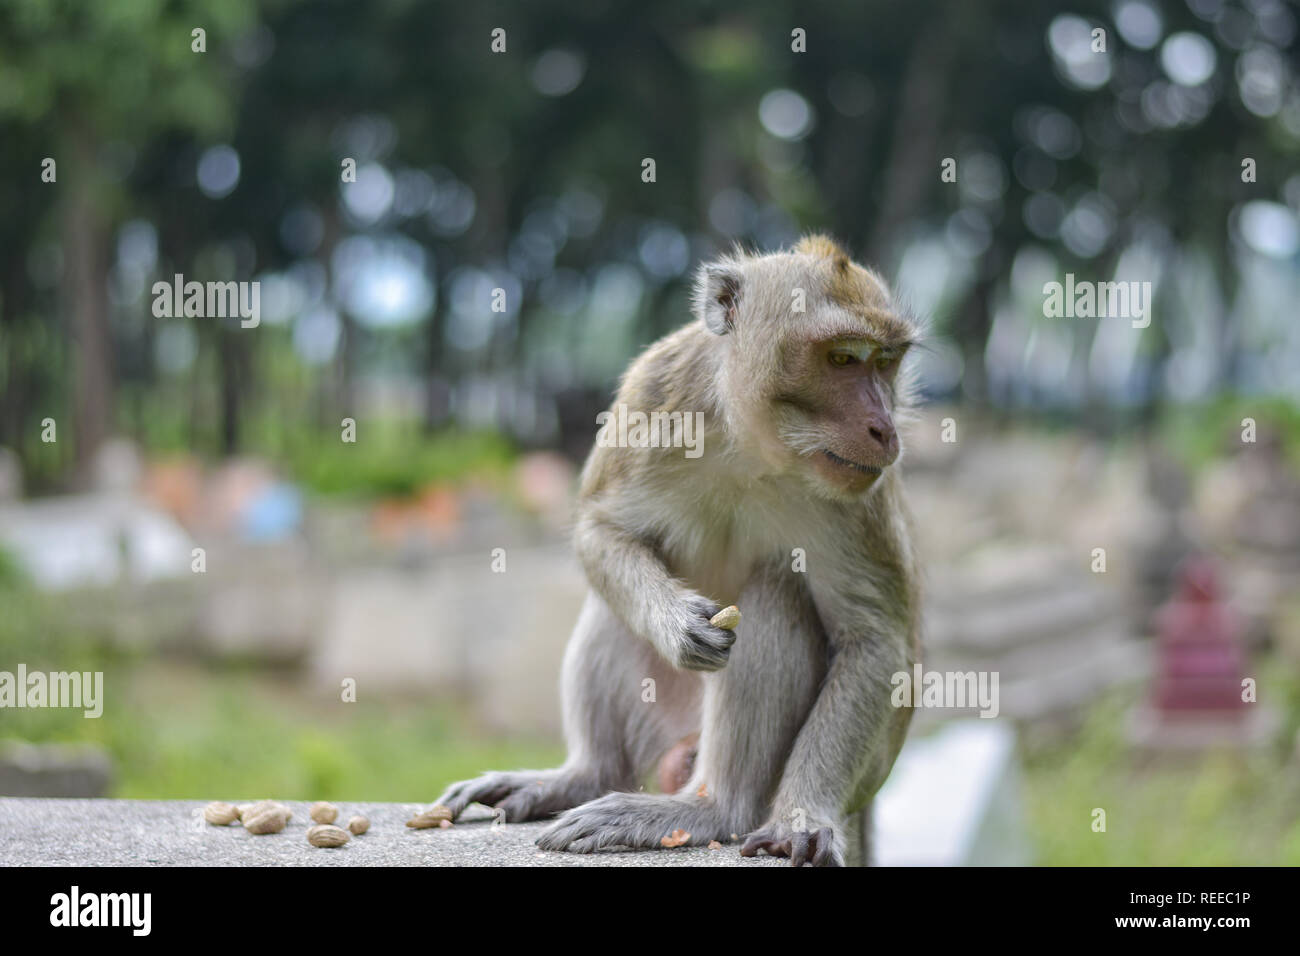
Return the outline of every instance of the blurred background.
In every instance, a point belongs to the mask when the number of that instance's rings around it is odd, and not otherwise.
[[[585,589],[566,537],[575,475],[622,369],[642,347],[684,322],[693,267],[736,241],[766,251],[821,229],[879,268],[931,327],[917,360],[924,399],[905,465],[929,574],[927,668],[998,671],[1002,709],[996,721],[940,710],[919,713],[881,818],[897,845],[935,844],[925,862],[1300,864],[1300,71],[1299,8],[1281,0],[786,2],[351,3],[298,0],[3,0],[0,24],[0,669],[103,671],[104,716],[59,709],[0,710],[0,794],[430,801],[453,778],[559,761],[557,663]],[[1065,278],[1151,282],[1153,320],[1044,318],[1043,285]],[[260,282],[261,321],[154,317],[152,284],[185,280]],[[935,785],[960,765],[966,790]]]

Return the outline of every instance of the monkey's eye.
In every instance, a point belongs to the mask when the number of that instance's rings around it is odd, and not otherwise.
[[[896,365],[900,357],[894,354],[882,353],[878,353],[874,359],[876,367],[882,371],[890,369]]]
[[[857,356],[851,353],[842,351],[832,351],[829,355],[829,360],[831,364],[837,367],[844,367],[858,362]]]

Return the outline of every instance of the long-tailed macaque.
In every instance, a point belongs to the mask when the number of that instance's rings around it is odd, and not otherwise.
[[[599,440],[583,470],[576,520],[576,548],[592,587],[564,656],[561,685],[568,758],[557,770],[500,772],[452,785],[439,800],[458,816],[471,802],[500,807],[509,822],[559,816],[536,842],[544,849],[590,852],[609,847],[658,847],[673,831],[685,831],[691,845],[740,836],[745,857],[760,851],[819,866],[863,862],[865,811],[897,758],[911,710],[891,706],[891,675],[910,670],[919,657],[919,578],[897,464],[901,452],[897,416],[908,406],[900,366],[917,333],[878,276],[856,264],[830,239],[811,235],[788,251],[765,255],[734,254],[701,267],[693,305],[698,319],[651,346],[627,371],[614,404],[634,412],[703,413],[698,453],[629,432],[625,447]],[[665,752],[696,730],[700,735],[688,782],[675,793],[645,793],[642,787]],[[744,618],[734,632],[712,626],[709,618],[730,603],[738,605]]]

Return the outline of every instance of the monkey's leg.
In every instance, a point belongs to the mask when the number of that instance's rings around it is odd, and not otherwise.
[[[860,809],[883,781],[897,753],[895,723],[903,717],[890,705],[890,674],[905,665],[892,663],[893,655],[883,649],[884,641],[844,641],[836,647],[828,673],[807,720],[799,732],[777,790],[770,817],[760,829],[748,835],[741,853],[749,857],[761,849],[773,855],[790,856],[792,864],[835,865],[862,861],[861,832],[845,813]],[[906,661],[900,650],[897,660]]]
[[[749,832],[767,817],[770,801],[793,743],[814,701],[824,669],[825,645],[816,613],[800,579],[783,565],[758,575],[739,599],[745,613],[727,668],[705,677],[704,714],[699,753],[691,782],[678,794],[612,793],[564,813],[537,841],[543,849],[591,852],[613,846],[660,847],[662,839],[679,830],[689,833],[688,843],[698,845]]]
[[[699,725],[699,677],[674,670],[645,642],[633,636],[597,595],[590,593],[566,649],[560,682],[568,757],[563,766],[551,770],[496,772],[451,785],[439,800],[457,816],[472,802],[502,808],[509,823],[546,818],[614,790],[633,790],[669,745]]]

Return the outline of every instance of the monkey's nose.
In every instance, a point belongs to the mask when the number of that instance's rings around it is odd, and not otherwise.
[[[867,421],[868,432],[891,463],[896,458],[899,448],[898,436],[896,430],[892,424],[873,417]]]

